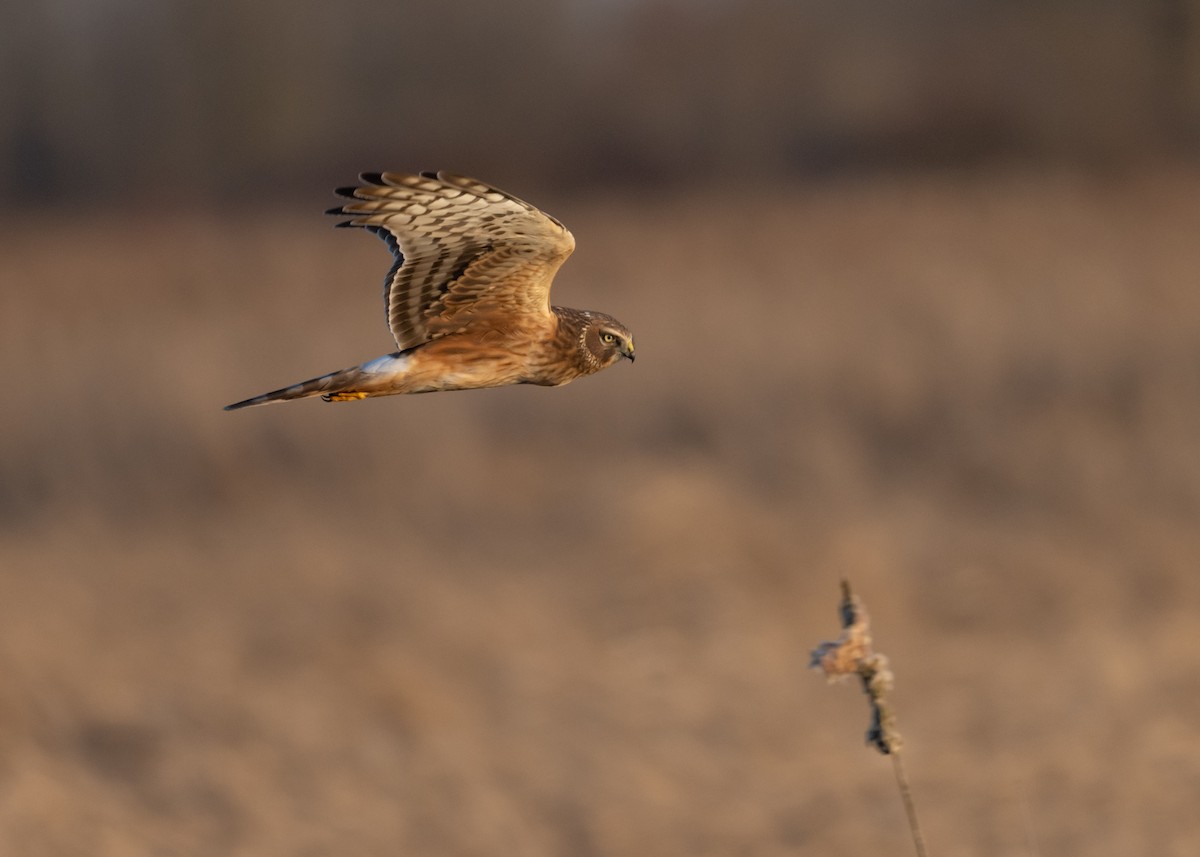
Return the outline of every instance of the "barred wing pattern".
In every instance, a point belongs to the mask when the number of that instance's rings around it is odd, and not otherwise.
[[[449,334],[493,328],[506,335],[518,327],[547,328],[551,323],[549,292],[554,275],[575,248],[574,238],[564,225],[529,204],[480,181],[444,172],[412,174],[386,172],[361,174],[362,185],[337,191],[353,200],[328,212],[350,217],[338,226],[366,227],[384,239],[396,259],[385,281],[385,299],[389,325],[401,352]]]

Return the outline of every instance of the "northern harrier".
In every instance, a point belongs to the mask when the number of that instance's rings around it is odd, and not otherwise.
[[[413,174],[363,173],[361,186],[337,190],[352,201],[328,211],[350,217],[338,226],[367,228],[385,240],[395,260],[385,279],[384,295],[389,325],[400,350],[371,361],[229,405],[227,410],[319,395],[327,401],[345,401],[387,395],[481,388],[527,383],[554,387],[602,370],[622,358],[635,359],[631,331],[609,315],[549,305],[549,292],[555,273],[575,248],[573,236],[560,222],[519,199],[479,181],[442,172]]]

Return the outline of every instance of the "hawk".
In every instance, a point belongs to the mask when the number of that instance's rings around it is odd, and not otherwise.
[[[370,361],[228,405],[230,410],[319,395],[326,401],[339,402],[379,396],[483,388],[517,384],[558,386],[635,356],[632,332],[610,315],[550,305],[549,293],[554,275],[575,248],[574,238],[562,223],[533,206],[481,181],[444,172],[362,174],[360,186],[338,189],[337,194],[353,200],[326,212],[349,217],[337,226],[367,228],[385,241],[395,259],[383,285],[388,324],[400,350]]]

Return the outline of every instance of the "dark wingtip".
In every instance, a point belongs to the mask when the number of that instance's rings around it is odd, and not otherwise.
[[[351,198],[355,198],[355,192],[358,188],[355,186],[343,186],[335,189],[335,194],[342,197]]]
[[[351,221],[343,221],[336,224],[334,228],[352,228],[355,224]]]
[[[362,172],[359,177],[362,182],[373,185],[380,186],[384,185],[385,183],[381,172]]]

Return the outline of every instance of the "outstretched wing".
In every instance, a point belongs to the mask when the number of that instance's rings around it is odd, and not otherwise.
[[[354,200],[327,212],[350,217],[338,226],[368,228],[385,240],[396,259],[385,280],[385,299],[389,325],[401,351],[445,335],[474,328],[503,330],[550,323],[549,292],[554,274],[575,248],[573,236],[561,223],[527,203],[482,182],[444,172],[413,175],[387,172],[361,174],[362,185],[337,191]]]

